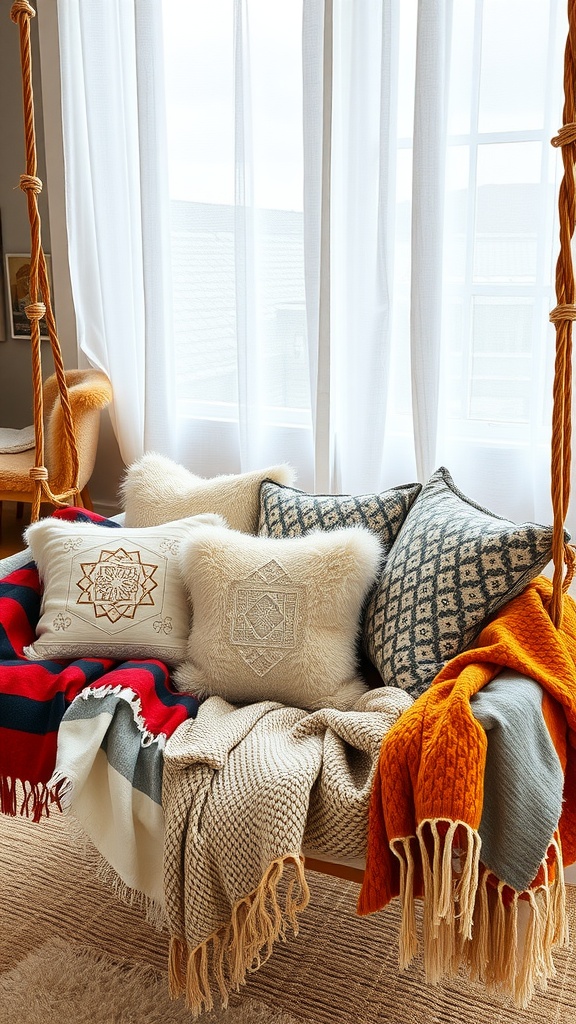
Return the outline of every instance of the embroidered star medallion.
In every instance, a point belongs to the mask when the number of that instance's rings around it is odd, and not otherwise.
[[[82,592],[77,601],[78,604],[92,605],[96,618],[105,617],[114,624],[123,618],[133,619],[140,608],[155,605],[152,593],[159,584],[152,578],[158,569],[158,564],[144,563],[140,551],[130,551],[120,548],[113,551],[102,550],[96,562],[80,563],[84,576],[76,583]]]

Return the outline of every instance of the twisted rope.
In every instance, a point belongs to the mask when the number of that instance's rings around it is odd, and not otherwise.
[[[79,497],[78,477],[79,473],[79,461],[72,413],[65,376],[65,371],[52,308],[46,260],[41,243],[41,223],[37,198],[42,189],[42,181],[37,175],[37,157],[32,76],[30,21],[36,14],[28,0],[15,0],[10,11],[11,20],[19,26],[26,158],[26,173],[20,176],[20,188],[26,194],[31,236],[31,252],[29,286],[31,302],[24,310],[30,322],[33,395],[34,399],[35,453],[36,466],[29,472],[34,486],[31,520],[39,519],[42,498],[54,505],[66,505],[72,497]],[[40,321],[45,315],[63,414],[64,440],[69,449],[73,484],[68,491],[58,494],[52,492],[44,462],[43,388],[41,362]]]
[[[560,249],[556,267],[556,307],[550,312],[550,319],[556,327],[556,349],[553,394],[551,462],[551,493],[553,512],[553,530],[552,555],[554,564],[553,587],[550,609],[551,618],[558,629],[562,621],[563,597],[574,576],[574,550],[565,542],[564,529],[570,495],[571,447],[572,365],[572,323],[576,318],[575,287],[571,245],[576,219],[576,191],[574,177],[574,166],[576,162],[576,115],[575,94],[576,72],[576,0],[568,0],[568,33],[564,57],[564,94],[563,123],[558,133],[550,142],[553,146],[561,149],[564,171],[558,198]]]

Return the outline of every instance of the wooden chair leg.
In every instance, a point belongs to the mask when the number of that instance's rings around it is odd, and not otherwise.
[[[87,486],[82,490],[80,495],[83,507],[92,512],[94,511],[93,505],[90,496],[89,491]]]

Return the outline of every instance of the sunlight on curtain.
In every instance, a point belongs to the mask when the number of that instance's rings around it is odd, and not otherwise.
[[[427,0],[388,4],[367,0],[364,4],[334,3],[330,172],[330,313],[329,358],[330,489],[358,491],[430,474],[439,463],[446,463],[464,491],[509,517],[549,520],[549,429],[553,333],[546,316],[554,303],[552,282],[556,247],[555,200],[559,159],[548,143],[560,123],[562,50],[566,29],[560,2],[485,0],[463,5]],[[302,199],[300,4],[282,6],[282,23],[265,2],[195,4],[185,32],[166,34],[173,231],[177,231],[177,301],[186,311],[177,321],[179,409],[187,415],[244,419],[249,464],[257,460],[261,437],[281,421],[303,428],[311,412],[305,344],[318,311],[305,307],[304,277],[321,229],[316,223],[303,252]],[[305,124],[323,132],[322,90],[305,77]],[[305,56],[322,54],[322,19],[309,14]],[[316,190],[307,215],[319,214],[319,182],[308,176],[305,187]],[[319,343],[317,333],[307,339],[312,350]]]
[[[443,463],[466,494],[504,516],[550,522],[549,444],[554,332],[548,322],[557,252],[556,196],[562,161],[549,142],[561,123],[563,48],[567,28],[563,0],[361,0],[298,0],[284,5],[265,0],[196,0],[175,10],[172,3],[60,0],[68,217],[74,295],[84,351],[109,372],[129,403],[116,422],[123,452],[154,445],[203,475],[254,468],[286,459],[296,465],[301,486],[358,492],[425,477]]]
[[[229,468],[255,468],[284,458],[297,463],[308,478],[312,470],[311,428],[304,283],[302,97],[302,2],[271,6],[266,0],[202,0],[180,8],[178,31],[169,28],[173,8],[165,2],[165,48],[176,348],[176,410],[181,422],[188,421],[191,449],[197,449],[200,437],[214,472],[214,460],[226,453]]]
[[[447,465],[459,486],[481,503],[510,518],[550,522],[549,439],[554,337],[547,313],[555,305],[553,282],[557,250],[556,193],[562,163],[548,142],[561,122],[563,46],[567,31],[562,3],[537,1],[477,0],[475,4],[407,3],[400,4],[397,150],[391,386],[384,448],[397,476],[397,451],[406,452],[406,442],[427,451],[419,466],[422,479],[438,464]],[[430,78],[441,53],[438,32],[443,25],[446,36],[445,92],[438,88],[435,117],[428,103],[427,121],[413,109],[417,56],[429,62],[425,72]],[[418,305],[431,280],[435,280],[431,301]],[[438,137],[445,137],[444,153],[438,154]],[[430,165],[437,168],[435,180],[430,182]],[[436,66],[436,83],[443,72]],[[429,201],[439,207],[430,213]]]
[[[554,334],[547,315],[555,303],[553,284],[557,250],[556,195],[561,162],[549,141],[561,123],[563,48],[567,30],[563,3],[484,0],[483,5],[455,5],[452,35],[452,80],[448,103],[442,364],[438,458],[451,467],[464,489],[474,492],[491,508],[514,519],[530,518],[551,522],[549,490],[550,435]]]
[[[155,0],[141,0],[135,5],[117,0],[58,0],[58,23],[62,87],[62,106],[69,260],[79,346],[92,364],[105,370],[112,381],[115,399],[111,414],[122,457],[128,464],[149,447],[166,454],[174,449],[174,432],[169,411],[173,408],[172,320],[165,129],[160,10]]]

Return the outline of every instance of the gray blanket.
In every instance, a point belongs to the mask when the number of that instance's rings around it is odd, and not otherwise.
[[[482,840],[481,860],[496,876],[518,891],[524,891],[535,877],[560,819],[564,779],[562,769],[542,714],[542,689],[532,680],[507,669],[471,699],[472,712],[487,733],[488,744],[483,811],[479,832]]]

